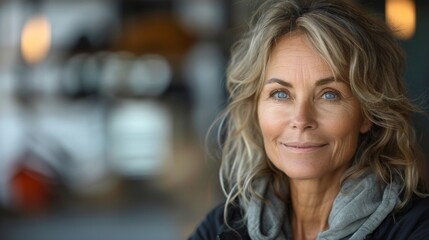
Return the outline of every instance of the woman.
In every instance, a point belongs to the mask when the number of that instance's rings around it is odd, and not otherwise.
[[[411,115],[418,110],[408,100],[402,79],[404,56],[385,23],[369,16],[347,1],[339,0],[268,0],[260,7],[253,18],[250,31],[234,48],[228,72],[227,86],[230,96],[230,102],[223,117],[225,134],[221,170],[221,183],[227,197],[226,202],[213,210],[190,239],[418,239],[427,239],[429,235],[429,200],[425,198],[424,171],[419,165],[419,152],[410,120]]]

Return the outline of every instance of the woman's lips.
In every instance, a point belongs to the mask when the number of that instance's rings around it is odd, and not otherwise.
[[[300,142],[291,142],[289,143],[280,143],[284,146],[289,150],[296,153],[307,153],[317,151],[324,147],[328,145],[329,144],[322,143],[318,143]]]

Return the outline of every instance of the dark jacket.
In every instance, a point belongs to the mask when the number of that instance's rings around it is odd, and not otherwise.
[[[379,239],[388,240],[395,240],[410,239],[415,240],[420,239],[422,240],[429,239],[429,198],[415,198],[405,209],[400,212],[390,214],[371,235],[369,235],[364,239],[369,240]],[[233,206],[229,208],[228,217],[228,223],[234,230],[230,229],[224,222],[224,205],[222,204],[215,208],[207,215],[205,219],[198,227],[189,240],[231,240],[240,239],[245,240],[250,238],[248,235],[246,227],[242,222],[242,218],[241,209],[237,206]]]

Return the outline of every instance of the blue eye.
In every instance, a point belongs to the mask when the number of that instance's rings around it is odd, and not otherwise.
[[[284,100],[289,99],[289,94],[283,91],[279,90],[277,91],[275,91],[272,95],[273,98],[277,100]]]
[[[338,100],[339,98],[339,93],[335,91],[327,91],[323,93],[322,98],[330,101]]]

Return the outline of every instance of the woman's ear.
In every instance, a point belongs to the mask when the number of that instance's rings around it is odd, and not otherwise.
[[[360,128],[360,133],[364,134],[368,132],[371,128],[372,127],[372,123],[368,118],[364,116],[364,118]]]

